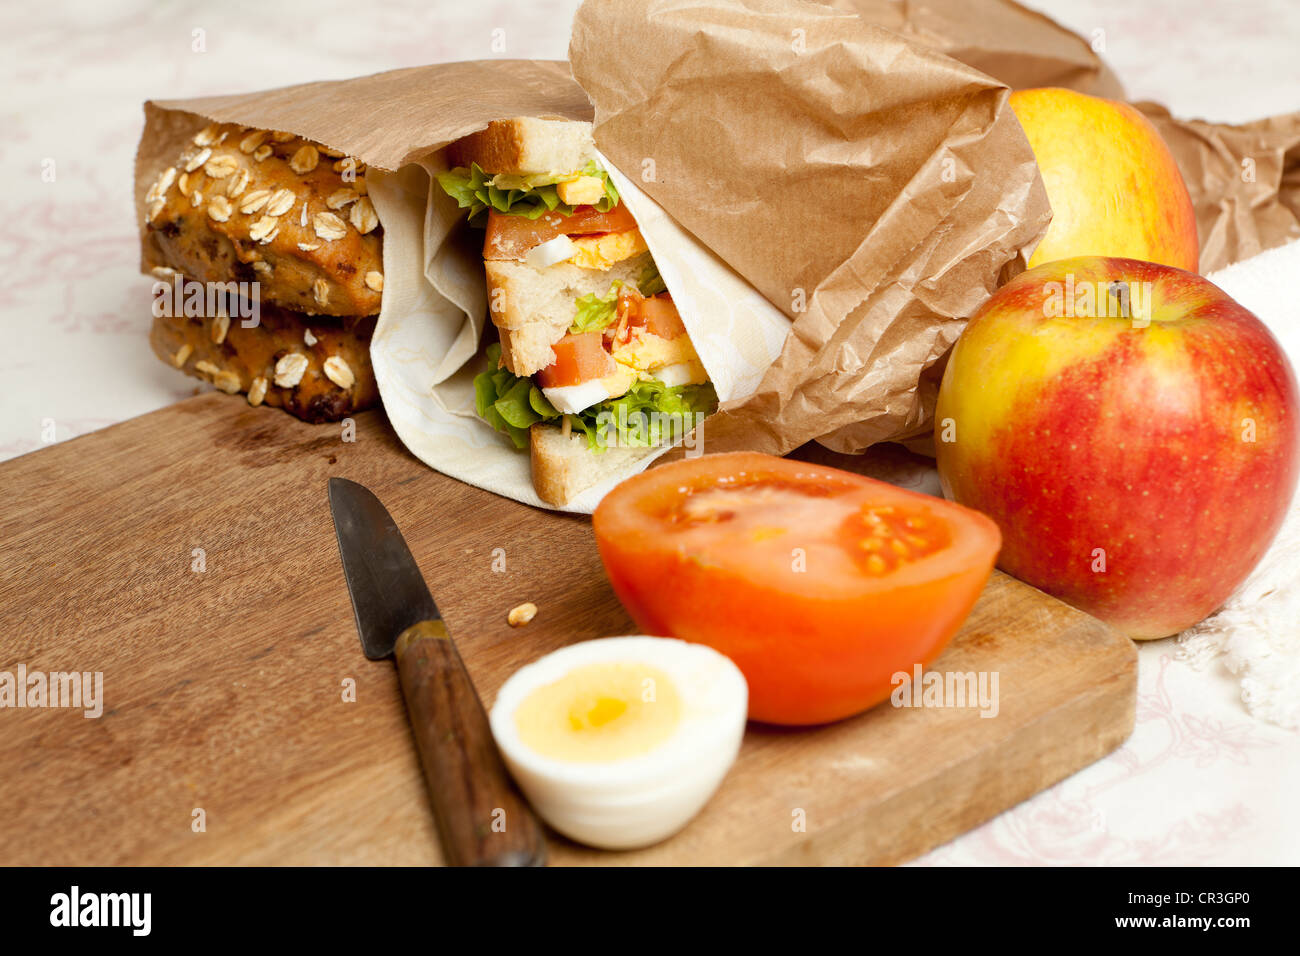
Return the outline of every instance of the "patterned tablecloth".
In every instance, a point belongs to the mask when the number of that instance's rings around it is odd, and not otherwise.
[[[150,411],[192,394],[196,384],[155,359],[147,346],[150,283],[139,275],[131,197],[131,167],[144,99],[254,90],[313,79],[339,78],[440,60],[504,57],[563,58],[575,0],[534,0],[524,3],[411,0],[362,5],[325,0],[308,3],[186,2],[47,0],[10,19],[1,67],[4,136],[0,140],[0,215],[9,225],[0,238],[0,321],[10,344],[0,351],[0,372],[6,385],[0,407],[0,458],[11,457]],[[1198,672],[1175,659],[1171,641],[1142,647],[1137,731],[1119,752],[922,859],[921,864],[1010,863],[1104,864],[1300,862],[1300,831],[1290,819],[1300,782],[1300,736],[1254,720],[1241,707],[1237,682],[1217,668]],[[1086,36],[1100,36],[1108,59],[1135,98],[1159,99],[1179,115],[1238,121],[1300,108],[1300,6],[1288,0],[1263,0],[1190,9],[1178,0],[1039,0],[1034,4]]]

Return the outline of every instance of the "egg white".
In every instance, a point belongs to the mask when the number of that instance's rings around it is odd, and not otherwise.
[[[601,379],[592,380],[569,386],[560,386],[541,389],[543,394],[558,411],[564,414],[576,414],[607,399],[625,394],[636,380],[637,372],[622,365],[616,365],[616,371]]]
[[[556,830],[580,842],[601,848],[624,849],[653,844],[680,830],[711,798],[738,754],[746,722],[748,689],[741,672],[729,659],[710,648],[673,639],[635,636],[593,640],[570,645],[520,669],[503,684],[490,713],[491,728],[506,765],[538,813]],[[597,662],[637,662],[661,669],[673,681],[681,703],[681,715],[669,738],[648,752],[607,762],[579,763],[552,758],[530,749],[520,738],[514,717],[521,703],[536,689],[556,682],[575,669]]]
[[[664,366],[656,369],[649,373],[653,378],[670,387],[682,386],[692,384],[701,384],[708,381],[707,374],[704,370],[702,364],[697,361],[687,361]]]
[[[610,391],[603,379],[596,379],[570,386],[562,386],[543,388],[542,391],[547,400],[562,414],[575,414],[610,397]]]
[[[547,268],[552,265],[572,259],[577,254],[578,249],[567,235],[561,235],[541,243],[529,251],[525,257],[526,264],[535,269],[540,270]]]

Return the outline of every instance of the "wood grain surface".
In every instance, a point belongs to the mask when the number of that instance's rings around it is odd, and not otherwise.
[[[365,660],[356,634],[326,499],[326,479],[337,474],[365,483],[385,503],[408,540],[485,703],[517,667],[575,640],[633,632],[606,583],[586,518],[535,510],[440,476],[408,455],[378,412],[358,416],[354,442],[336,425],[310,426],[231,396],[211,393],[0,465],[0,671],[101,671],[106,704],[98,720],[71,709],[0,709],[0,864],[426,864],[440,861],[432,816],[393,663]],[[989,720],[974,709],[877,709],[861,717],[812,731],[750,727],[739,760],[705,811],[676,837],[640,852],[610,853],[582,848],[550,834],[551,864],[683,864],[896,863],[939,845],[1112,751],[1135,723],[1136,657],[1132,643],[1095,620],[997,573],[964,628],[934,667],[944,671],[997,671],[1000,713]],[[526,600],[541,608],[533,622],[516,630],[505,623],[508,610]]]

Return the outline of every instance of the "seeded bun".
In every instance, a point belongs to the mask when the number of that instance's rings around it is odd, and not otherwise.
[[[231,124],[213,124],[196,134],[173,165],[162,172],[145,197],[146,235],[154,260],[201,282],[257,281],[260,301],[311,315],[355,316],[378,314],[382,298],[382,229],[367,193],[364,165],[291,134],[249,129]]]
[[[221,314],[210,316],[163,315],[155,318],[149,340],[159,359],[230,394],[246,392],[248,404],[280,407],[309,423],[336,421],[377,404],[379,396],[369,356],[369,345],[376,321],[374,317],[310,317],[262,303],[257,324],[245,329],[242,319]],[[172,281],[162,266],[155,273],[160,280]]]

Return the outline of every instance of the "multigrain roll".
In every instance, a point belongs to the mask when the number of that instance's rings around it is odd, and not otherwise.
[[[214,123],[195,134],[174,162],[157,177],[145,197],[145,239],[154,277],[167,284],[156,288],[151,344],[159,359],[228,393],[246,392],[249,405],[275,405],[308,422],[334,421],[378,404],[378,392],[369,358],[369,344],[383,300],[382,228],[367,193],[364,164],[292,134]],[[221,305],[198,312],[182,306],[190,285],[218,286]]]
[[[310,423],[336,421],[377,404],[378,392],[369,356],[369,347],[376,321],[374,316],[326,317],[311,319],[291,311],[263,304],[257,324],[246,327],[243,320],[220,313],[210,316],[156,315],[149,340],[159,359],[230,394],[246,392],[248,404],[279,407]]]
[[[258,281],[262,301],[308,314],[370,315],[379,313],[382,289],[382,230],[367,191],[363,165],[294,135],[221,124],[202,129],[172,167],[163,170],[145,198],[146,238],[159,262],[202,282]]]

